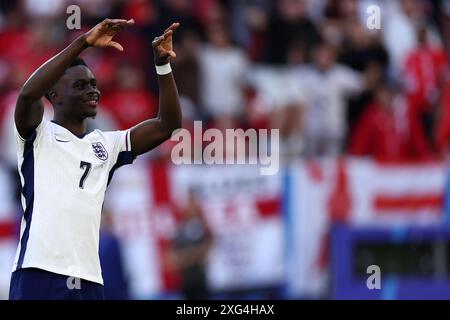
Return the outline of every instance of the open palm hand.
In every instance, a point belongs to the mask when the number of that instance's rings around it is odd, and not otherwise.
[[[176,54],[173,50],[173,44],[172,42],[173,32],[179,27],[180,23],[173,23],[170,27],[165,30],[162,36],[157,37],[153,40],[152,44],[154,55],[155,65],[161,65],[166,64],[170,58],[176,58]]]
[[[134,20],[112,19],[106,19],[98,24],[93,28],[87,32],[86,37],[86,41],[89,46],[97,47],[102,48],[108,47],[112,47],[120,51],[124,50],[122,46],[119,43],[112,40],[115,35],[129,26],[134,24]]]

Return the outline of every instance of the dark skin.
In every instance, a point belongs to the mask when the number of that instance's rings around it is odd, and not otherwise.
[[[22,87],[17,102],[15,112],[15,121],[18,132],[24,138],[30,137],[42,120],[44,109],[41,99],[48,92],[54,108],[54,121],[78,136],[84,136],[87,126],[87,119],[96,116],[100,92],[97,87],[95,77],[88,67],[80,65],[67,68],[79,54],[89,47],[105,48],[111,47],[123,52],[123,47],[112,39],[120,31],[134,24],[134,20],[106,19],[78,38],[62,51],[38,68]],[[181,127],[181,112],[178,93],[173,75],[170,73],[166,75],[158,75],[159,91],[159,111],[157,117],[142,122],[131,128],[130,134],[133,156],[137,156],[151,150],[169,138],[174,130]],[[155,65],[164,65],[177,56],[173,50],[172,39],[173,32],[178,28],[179,23],[173,23],[160,37],[156,37],[152,43]]]

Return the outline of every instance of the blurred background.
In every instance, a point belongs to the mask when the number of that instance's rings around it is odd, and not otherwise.
[[[116,36],[126,51],[87,49],[82,56],[97,77],[102,96],[99,115],[89,123],[90,129],[123,130],[157,114],[158,92],[150,41],[176,20],[182,24],[174,36],[176,57],[172,64],[182,103],[184,128],[192,130],[194,120],[201,120],[204,128],[280,129],[280,169],[277,175],[261,176],[258,165],[173,165],[170,156],[174,142],[170,140],[117,173],[108,189],[103,212],[100,253],[107,298],[120,299],[229,299],[450,299],[450,197],[448,165],[450,134],[450,82],[448,61],[450,41],[450,0],[128,0],[23,0],[0,2],[0,298],[7,299],[12,264],[18,240],[21,209],[18,201],[20,193],[12,116],[18,90],[33,71],[76,37],[105,18],[134,18],[136,25]],[[66,29],[66,7],[73,3],[81,6],[81,30]],[[381,272],[381,290],[367,289],[368,266],[379,265]],[[381,30],[370,30],[367,25],[369,5],[378,5],[381,11]],[[46,118],[52,118],[52,107],[47,105]]]

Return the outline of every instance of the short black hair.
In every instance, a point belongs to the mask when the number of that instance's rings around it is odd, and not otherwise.
[[[66,70],[69,68],[76,66],[82,65],[88,67],[86,63],[82,58],[78,57],[71,62],[71,63]],[[50,90],[45,93],[45,97],[51,102],[50,95],[49,96]]]
[[[87,67],[87,64],[86,63],[82,58],[78,57],[76,58],[75,58],[69,66],[68,68],[80,65],[83,65]]]

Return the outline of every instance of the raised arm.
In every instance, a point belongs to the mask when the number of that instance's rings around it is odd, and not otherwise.
[[[136,156],[148,152],[169,138],[174,130],[181,127],[181,112],[178,93],[172,71],[167,74],[163,75],[158,75],[159,93],[159,109],[157,117],[142,122],[132,128],[130,136],[133,155]],[[154,55],[154,61],[156,66],[162,66],[170,63],[170,58],[175,58],[177,54],[173,51],[172,38],[173,33],[178,27],[180,23],[173,23],[170,27],[166,29],[163,35],[154,39],[152,44]]]
[[[25,83],[21,89],[17,101],[15,111],[15,121],[18,131],[21,136],[26,138],[30,136],[42,120],[43,112],[43,105],[41,99],[45,94],[59,80],[73,60],[85,49],[90,46],[99,47],[113,47],[122,52],[123,48],[119,43],[112,41],[114,35],[129,25],[133,24],[134,20],[106,19],[87,32],[75,40],[66,48],[46,62],[35,71]]]

